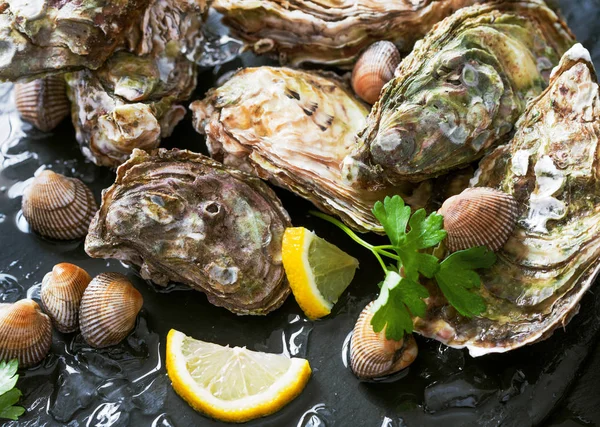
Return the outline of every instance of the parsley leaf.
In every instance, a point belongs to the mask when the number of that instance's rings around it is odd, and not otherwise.
[[[420,274],[428,278],[432,278],[439,268],[437,257],[418,251],[436,246],[446,237],[447,233],[442,229],[443,223],[443,217],[435,212],[427,217],[424,209],[420,209],[411,216],[410,207],[406,206],[400,196],[385,197],[384,202],[377,202],[373,209],[374,215],[381,223],[392,244],[393,248],[399,256],[404,269],[403,273],[408,278],[417,282]],[[407,225],[411,227],[407,233]]]
[[[409,206],[406,206],[402,198],[398,196],[391,197],[385,197],[384,202],[379,201],[375,203],[373,210],[373,214],[382,225],[393,246],[399,246],[401,240],[405,238],[406,228],[411,214],[411,210]]]
[[[7,362],[5,361],[0,362],[0,418],[15,420],[25,412],[25,408],[18,406],[13,406],[18,401],[21,396],[21,392],[17,389],[15,387],[18,377],[17,373],[18,367],[18,361],[14,359]]]
[[[387,339],[399,340],[403,338],[405,334],[413,332],[413,325],[412,316],[424,316],[426,309],[426,305],[422,299],[429,296],[427,289],[418,283],[406,278],[402,277],[396,272],[389,270],[382,285],[380,294],[372,308],[374,314],[371,323],[375,332],[381,332],[385,327],[385,334]]]
[[[489,268],[495,263],[496,257],[494,253],[488,250],[485,246],[472,248],[454,253],[444,259],[440,265],[439,271],[435,274],[435,278],[441,290],[448,301],[461,315],[468,317],[477,316],[487,308],[483,299],[479,294],[469,291],[472,289],[479,289],[481,280],[475,269],[482,268]]]

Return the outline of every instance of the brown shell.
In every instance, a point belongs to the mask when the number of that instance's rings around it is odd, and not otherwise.
[[[0,360],[18,359],[20,367],[27,367],[35,365],[45,358],[50,349],[52,341],[52,330],[50,318],[41,311],[37,303],[30,299],[24,299],[11,304],[0,304]]]
[[[369,104],[373,104],[378,100],[381,90],[386,83],[393,78],[395,70],[400,62],[400,53],[394,44],[388,41],[381,41],[374,43],[365,50],[355,64],[352,75],[352,86],[355,92],[358,96]]]
[[[66,92],[66,84],[63,76],[49,76],[42,79],[35,80],[27,83],[15,84],[15,100],[17,108],[23,120],[27,121],[40,130],[47,132],[52,130],[63,120],[70,114],[70,104]]]
[[[24,193],[22,203],[23,214],[32,228],[42,235],[53,239],[66,240],[81,238],[85,236],[90,223],[97,210],[97,205],[90,189],[78,179],[66,177],[49,170],[44,170],[27,188]]]
[[[61,263],[54,266],[51,272],[47,273],[43,279],[40,294],[42,307],[52,320],[54,325],[58,331],[65,333],[74,332],[79,328],[79,308],[83,294],[91,279],[90,275],[83,269],[75,265],[67,263]]]
[[[370,302],[362,311],[354,327],[350,345],[350,361],[352,370],[357,377],[365,379],[380,377],[392,374],[406,368],[416,359],[418,352],[417,344],[412,335],[407,335],[404,340],[397,341],[385,339],[385,330],[378,333],[374,331],[371,322],[373,315],[371,308],[374,302]]]
[[[486,246],[493,251],[497,251],[502,248],[515,228],[519,213],[518,204],[513,196],[498,190],[482,187],[480,188],[468,188],[461,193],[446,200],[439,211],[444,217],[444,228],[448,234],[446,245],[451,252],[462,250],[478,246]]]
[[[117,273],[104,273],[95,277],[90,283],[85,291],[81,302],[79,319],[82,336],[89,345],[99,348],[115,345],[122,341],[134,328],[136,318],[143,304],[143,297],[124,275]]]

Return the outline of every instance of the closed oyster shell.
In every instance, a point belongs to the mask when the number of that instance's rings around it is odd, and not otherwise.
[[[64,333],[68,333],[76,331],[79,326],[79,309],[82,297],[84,292],[91,280],[91,278],[87,272],[78,266],[68,263],[61,263],[54,266],[52,270],[44,276],[40,292],[40,299],[45,312],[50,316],[57,330]]]
[[[344,177],[358,187],[377,188],[383,177],[393,183],[409,180],[416,182],[443,174],[452,169],[463,167],[484,155],[489,148],[507,141],[514,125],[525,109],[527,101],[539,95],[547,85],[551,68],[558,63],[561,56],[575,41],[566,25],[540,0],[497,0],[460,10],[437,25],[401,63],[395,73],[396,77],[385,86],[377,103],[373,106],[365,127],[359,134],[358,149],[344,161]]]
[[[130,52],[121,51],[116,53],[97,71],[86,70],[68,74],[69,96],[73,104],[72,117],[78,141],[85,156],[96,164],[115,168],[126,160],[134,149],[152,150],[159,146],[161,138],[168,137],[187,111],[179,103],[188,99],[196,85],[196,67],[193,61],[197,59],[201,52],[202,34],[200,30],[208,4],[207,0],[153,0],[128,35],[127,45]]]
[[[140,293],[123,274],[115,273],[104,273],[95,277],[86,288],[81,301],[79,320],[81,328],[81,333],[86,342],[93,347],[102,348],[118,344],[134,329],[137,316],[143,305],[143,299]]]
[[[241,70],[220,87],[210,91],[204,100],[192,103],[191,108],[194,114],[194,125],[199,132],[206,134],[209,151],[212,157],[228,165],[269,180],[275,184],[290,190],[314,203],[320,209],[338,216],[354,229],[381,231],[381,227],[371,212],[374,203],[387,195],[402,194],[415,206],[425,203],[428,188],[425,184],[419,193],[410,198],[416,186],[409,184],[385,188],[380,191],[370,192],[352,188],[341,179],[341,161],[355,148],[355,132],[363,126],[368,111],[335,76],[283,68],[259,67]]]
[[[202,155],[186,151],[160,149],[150,154],[135,149],[129,160],[118,168],[115,184],[104,191],[102,205],[90,228],[85,247],[87,253],[93,257],[115,258],[140,266],[142,276],[164,286],[170,281],[181,282],[206,293],[210,302],[239,314],[264,314],[280,306],[290,292],[281,261],[281,247],[284,231],[290,224],[289,218],[274,192],[258,179],[237,170],[228,168]]]
[[[58,1],[42,0],[31,1],[5,0],[0,8],[0,80],[28,80],[60,71],[70,71],[86,67],[93,69],[100,67],[116,48],[122,44],[133,23],[138,22],[141,14],[148,4],[148,0],[87,0],[83,3],[79,1],[69,0]]]
[[[278,54],[283,61],[296,66],[306,62],[323,64],[350,65],[357,58],[361,51],[375,41],[389,40],[398,45],[401,51],[409,52],[415,41],[422,37],[438,22],[458,9],[475,3],[479,0],[422,0],[418,1],[374,0],[300,0],[296,1],[280,0],[216,0],[213,7],[224,15],[224,23],[232,28],[233,32],[254,48],[255,53],[265,53],[265,46],[269,47],[268,51]]]
[[[481,316],[470,319],[461,318],[449,307],[441,307],[443,300],[430,297],[428,314],[415,322],[416,330],[423,335],[435,338],[453,347],[467,347],[473,356],[506,351],[547,338],[555,329],[564,327],[577,312],[580,300],[592,284],[600,268],[600,161],[600,96],[595,72],[588,52],[578,43],[563,56],[559,66],[553,71],[549,87],[531,103],[517,125],[517,132],[510,143],[498,148],[481,161],[476,185],[496,188],[514,196],[517,201],[525,206],[515,230],[498,255],[498,261],[492,268],[481,271],[482,286],[479,292],[489,307]]]
[[[42,131],[47,132],[52,130],[69,115],[70,109],[70,104],[66,94],[66,85],[63,75],[51,76],[25,83],[15,84],[15,103],[22,119],[30,123],[38,129]]]
[[[0,360],[18,359],[19,366],[23,368],[35,365],[45,358],[50,349],[52,341],[52,330],[50,318],[41,311],[37,303],[30,299],[23,299],[11,304],[6,303],[0,304]]]

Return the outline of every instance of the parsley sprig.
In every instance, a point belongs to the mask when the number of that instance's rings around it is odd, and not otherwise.
[[[13,359],[7,362],[5,361],[0,362],[0,418],[15,420],[25,412],[24,408],[20,406],[14,406],[18,401],[22,394],[15,386],[19,376],[17,373],[18,367],[18,363],[17,359]]]
[[[390,245],[374,246],[362,239],[340,221],[321,212],[311,211],[312,214],[330,222],[339,227],[355,241],[371,251],[378,260],[385,273],[385,278],[380,284],[381,291],[373,306],[374,315],[371,323],[376,333],[385,329],[387,339],[401,340],[405,334],[413,332],[413,316],[424,317],[427,307],[424,299],[429,297],[429,292],[419,281],[422,276],[436,281],[440,289],[450,304],[464,317],[474,317],[487,309],[483,297],[471,291],[480,287],[481,280],[475,269],[492,267],[496,260],[495,254],[484,247],[476,247],[454,253],[442,260],[430,253],[446,238],[447,234],[443,227],[443,217],[435,212],[427,215],[424,209],[419,209],[411,215],[411,210],[398,195],[374,204],[373,212],[390,240]],[[394,264],[386,264],[383,257],[395,260]]]

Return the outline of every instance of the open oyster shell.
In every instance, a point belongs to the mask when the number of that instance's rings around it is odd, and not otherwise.
[[[539,95],[546,88],[551,68],[559,63],[560,56],[575,42],[570,31],[555,13],[538,0],[498,0],[460,10],[440,23],[422,40],[417,43],[412,53],[403,60],[395,73],[396,77],[383,88],[379,101],[375,104],[367,120],[367,127],[359,134],[359,148],[344,162],[344,176],[356,186],[376,188],[383,176],[392,183],[408,180],[418,181],[443,174],[450,170],[461,167],[483,156],[487,150],[497,144],[506,142],[515,123],[524,111],[527,101]]]
[[[126,160],[134,148],[149,150],[157,148],[162,138],[169,136],[176,125],[185,115],[186,109],[178,103],[188,99],[196,85],[196,66],[188,57],[194,60],[201,50],[202,35],[199,30],[208,4],[205,0],[178,1],[174,0],[154,0],[145,11],[143,17],[128,37],[128,44],[133,53],[118,51],[98,71],[84,70],[68,75],[69,96],[73,104],[72,116],[77,138],[86,157],[99,165],[116,167]]]
[[[333,74],[320,74],[284,68],[260,67],[241,70],[220,87],[210,91],[204,100],[191,103],[195,126],[198,131],[207,135],[207,143],[211,156],[227,165],[246,171],[292,191],[310,201],[323,210],[339,216],[352,227],[361,230],[381,230],[371,211],[375,202],[391,194],[402,194],[417,206],[425,201],[409,197],[415,186],[410,184],[373,192],[355,189],[343,182],[340,169],[342,160],[355,146],[355,133],[364,125],[368,110]],[[428,186],[424,184],[422,197],[426,198]]]
[[[513,195],[523,208],[517,227],[498,256],[498,261],[492,268],[481,272],[482,280],[481,294],[487,302],[487,311],[480,317],[470,319],[462,318],[440,298],[430,298],[427,317],[416,320],[416,330],[424,335],[435,338],[453,347],[467,347],[473,356],[496,352],[504,352],[548,337],[556,328],[564,326],[578,310],[580,300],[593,282],[600,268],[600,150],[600,95],[595,73],[589,54],[581,45],[577,44],[565,54],[559,65],[553,72],[549,87],[531,103],[517,125],[517,132],[510,143],[498,148],[481,161],[476,185],[496,188]]]
[[[234,34],[253,46],[254,53],[277,52],[283,62],[298,65],[308,62],[324,64],[347,65],[352,64],[363,49],[378,40],[388,40],[397,44],[401,51],[409,52],[415,41],[424,36],[435,24],[461,7],[472,5],[482,0],[422,0],[418,1],[400,0],[299,0],[295,1],[281,0],[216,0],[213,7],[225,16],[224,23],[231,27]]]
[[[118,259],[141,267],[141,276],[163,286],[172,281],[184,283],[205,293],[211,303],[239,314],[265,314],[279,307],[290,293],[281,259],[281,245],[285,228],[291,225],[289,217],[274,192],[259,179],[234,169],[228,168],[202,155],[186,151],[158,149],[150,154],[136,148],[129,160],[118,168],[115,184],[103,192],[102,204],[90,227],[85,246],[86,252],[93,257]]]
[[[0,80],[9,80],[14,81],[42,77],[48,73],[80,69],[84,67],[95,69],[101,66],[117,47],[121,45],[125,37],[129,33],[132,23],[139,21],[141,14],[148,4],[147,0],[102,1],[96,0],[75,1],[71,0],[60,1],[40,0],[2,0],[0,4]]]

